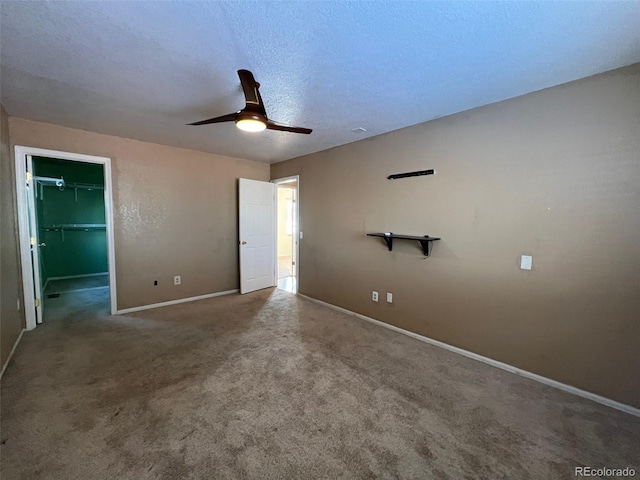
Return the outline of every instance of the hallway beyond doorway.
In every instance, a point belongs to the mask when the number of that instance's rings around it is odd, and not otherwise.
[[[279,288],[292,293],[297,293],[298,256],[299,218],[298,201],[299,193],[298,176],[274,180],[277,186],[277,203],[276,207],[277,215],[277,254],[277,274],[276,283]]]

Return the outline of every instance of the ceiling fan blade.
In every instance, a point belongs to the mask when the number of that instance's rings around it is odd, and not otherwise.
[[[197,125],[201,125],[226,122],[235,121],[237,117],[240,112],[233,113],[213,118],[192,123],[186,124],[192,126]]]
[[[310,134],[312,131],[312,129],[302,127],[298,127],[286,125],[281,123],[270,120],[268,120],[266,129],[281,131],[304,134]]]
[[[264,104],[260,95],[260,85],[253,76],[253,74],[248,70],[238,70],[238,77],[240,77],[240,83],[242,86],[242,90],[244,93],[244,98],[247,104],[246,108],[259,112],[266,117],[267,113],[264,108]]]

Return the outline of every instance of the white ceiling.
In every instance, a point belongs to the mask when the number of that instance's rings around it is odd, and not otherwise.
[[[1,1],[1,101],[10,115],[141,140],[272,163],[325,149],[580,78],[640,61],[640,1],[439,2],[435,1],[306,1],[80,2],[5,1]],[[192,127],[184,124],[232,112],[245,106],[236,71],[242,67],[251,70],[259,82],[270,119],[315,129],[311,136],[271,131],[253,134],[240,131],[231,123]],[[351,132],[355,127],[365,127],[366,133]]]

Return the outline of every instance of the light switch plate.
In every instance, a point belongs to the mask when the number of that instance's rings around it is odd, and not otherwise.
[[[532,268],[532,256],[524,255],[521,256],[521,261],[520,268],[524,270],[531,270]]]

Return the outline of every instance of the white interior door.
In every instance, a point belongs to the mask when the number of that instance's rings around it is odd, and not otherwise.
[[[36,313],[36,321],[38,324],[42,323],[43,317],[42,285],[40,267],[40,248],[45,245],[39,241],[39,236],[36,205],[35,201],[36,197],[35,191],[38,187],[34,178],[33,164],[32,155],[26,155],[26,165],[27,171],[26,175],[27,181],[27,187],[26,191],[27,197],[27,206],[29,221],[29,231],[31,258],[33,277],[33,287],[34,302]]]
[[[275,286],[276,273],[275,268],[276,223],[275,218],[276,194],[276,185],[272,183],[245,179],[239,179],[239,229],[240,281],[240,293],[242,294],[269,287]]]

